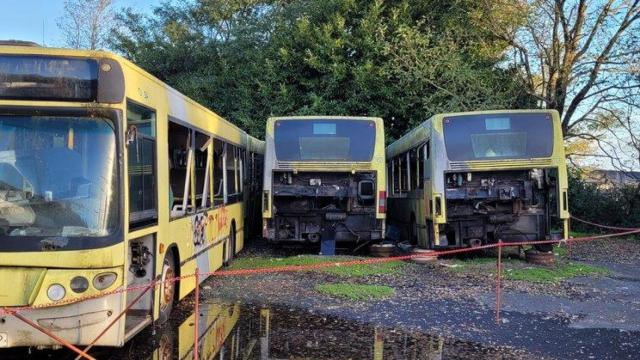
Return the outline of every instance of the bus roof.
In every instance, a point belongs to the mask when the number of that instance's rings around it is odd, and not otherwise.
[[[345,120],[365,120],[378,122],[382,123],[384,119],[377,117],[353,116],[345,116],[323,115],[313,115],[311,116],[307,115],[305,116],[292,116],[270,117],[268,120],[268,122],[283,120],[311,120],[322,119]]]
[[[261,154],[265,154],[265,141],[255,138],[247,134],[247,143],[246,145],[247,151],[254,152]]]
[[[261,141],[252,137],[243,130],[211,110],[200,104],[162,81],[126,58],[110,52],[102,50],[84,50],[44,47],[17,45],[0,45],[0,54],[31,55],[66,56],[70,57],[91,58],[106,58],[111,59],[135,71],[149,80],[165,88],[168,93],[185,101],[214,117],[219,121],[224,123],[250,138],[255,140],[254,145]],[[256,145],[256,148],[259,149],[264,146]]]
[[[394,157],[405,152],[410,149],[428,140],[430,136],[430,131],[434,120],[446,117],[451,117],[473,115],[516,113],[551,113],[556,112],[556,110],[546,109],[515,109],[511,110],[489,110],[466,112],[442,113],[436,114],[408,132],[399,139],[386,147],[386,157],[389,158]]]

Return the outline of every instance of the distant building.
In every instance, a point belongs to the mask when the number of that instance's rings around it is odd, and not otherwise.
[[[603,170],[597,169],[586,171],[583,176],[586,182],[595,184],[603,188],[607,188],[622,185],[640,184],[640,171],[631,171],[609,170]]]

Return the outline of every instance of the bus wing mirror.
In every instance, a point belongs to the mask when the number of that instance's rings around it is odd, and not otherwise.
[[[117,61],[110,59],[100,59],[99,62],[98,83],[97,94],[97,102],[102,103],[116,104],[122,102],[124,98],[124,91],[125,87],[123,71],[121,66]]]

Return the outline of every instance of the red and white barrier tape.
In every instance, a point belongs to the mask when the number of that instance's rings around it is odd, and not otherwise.
[[[631,235],[640,233],[640,228],[629,228],[609,227],[604,225],[594,224],[604,228],[624,229],[625,231],[615,233],[573,238],[565,240],[545,240],[507,243],[503,242],[484,245],[476,247],[444,250],[426,254],[413,254],[382,258],[374,258],[370,259],[320,263],[307,265],[293,265],[264,268],[231,270],[221,270],[203,273],[199,273],[199,277],[218,276],[239,276],[283,272],[306,271],[332,267],[374,264],[406,260],[425,257],[436,257],[471,252],[486,249],[502,247],[565,243],[599,240],[608,238]],[[14,312],[22,312],[77,303],[119,293],[144,290],[151,286],[158,286],[162,281],[156,280],[148,283],[113,290],[90,296],[31,306],[13,307],[0,308],[0,316],[9,315]],[[174,282],[188,278],[195,277],[195,273],[164,280]]]

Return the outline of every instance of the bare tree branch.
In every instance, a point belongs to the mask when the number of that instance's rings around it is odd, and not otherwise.
[[[93,49],[97,49],[104,45],[109,32],[112,29],[114,17],[113,10],[113,0],[65,0],[64,5],[64,15],[57,19],[57,26],[62,32],[64,44],[69,47],[78,49],[82,48]]]

